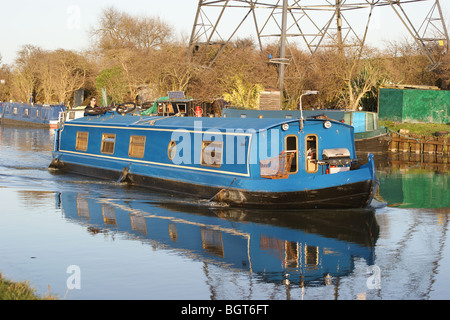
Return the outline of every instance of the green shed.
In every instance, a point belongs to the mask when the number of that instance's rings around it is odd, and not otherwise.
[[[437,123],[450,123],[450,117],[449,109],[450,105],[450,91],[438,90],[408,89],[386,88],[379,88],[379,104],[378,109],[380,121],[387,120],[398,122],[414,122]]]

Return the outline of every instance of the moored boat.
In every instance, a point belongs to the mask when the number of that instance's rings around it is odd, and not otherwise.
[[[57,131],[52,162],[50,168],[129,183],[136,185],[192,195],[199,198],[231,205],[297,208],[363,208],[369,205],[379,184],[375,176],[373,157],[369,154],[367,163],[361,166],[357,163],[352,126],[340,122],[324,119],[307,119],[255,118],[251,119],[229,118],[153,117],[127,114],[123,115],[113,112],[101,115],[84,117],[67,122]]]
[[[68,109],[65,106],[61,105],[26,104],[13,102],[4,102],[0,104],[0,120],[2,124],[24,125],[29,126],[51,128],[57,128],[61,122],[60,115]]]
[[[379,126],[378,121],[378,114],[374,112],[360,111],[345,111],[344,122],[351,125],[355,128],[354,135],[355,133],[355,146],[357,151],[360,152],[383,153],[388,151],[389,145],[392,139],[388,128]]]

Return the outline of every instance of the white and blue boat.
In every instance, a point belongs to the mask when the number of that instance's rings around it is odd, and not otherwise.
[[[89,116],[65,122],[55,136],[54,152],[50,168],[96,177],[111,179],[135,185],[191,195],[203,199],[235,206],[257,206],[283,208],[365,208],[369,205],[378,187],[372,154],[368,155],[367,163],[361,165],[356,157],[353,127],[342,122],[324,119],[248,118],[204,118],[176,116],[142,116],[109,112],[101,115]]]
[[[61,122],[61,115],[65,113],[67,110],[66,106],[62,105],[27,104],[14,102],[4,102],[0,104],[0,120],[2,124],[22,125],[36,127],[41,127],[53,129],[58,127]]]

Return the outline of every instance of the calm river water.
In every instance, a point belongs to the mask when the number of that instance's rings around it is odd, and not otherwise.
[[[41,294],[50,293],[67,300],[90,299],[223,300],[312,300],[331,300],[450,299],[450,253],[448,168],[412,162],[406,163],[380,157],[376,162],[381,185],[379,195],[389,205],[374,210],[320,211],[292,211],[236,210],[212,206],[204,202],[130,187],[116,183],[72,175],[55,174],[47,169],[50,162],[54,132],[50,130],[0,126],[0,272],[4,277],[18,281],[27,280]]]

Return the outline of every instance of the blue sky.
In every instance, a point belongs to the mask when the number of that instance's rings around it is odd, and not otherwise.
[[[12,63],[16,57],[16,53],[23,45],[30,44],[38,46],[44,49],[52,50],[60,48],[71,50],[82,50],[88,48],[91,44],[89,36],[89,30],[96,25],[98,18],[104,8],[113,6],[119,10],[139,15],[152,16],[159,16],[175,28],[178,34],[190,35],[197,7],[197,0],[90,0],[29,0],[11,1],[1,0],[0,5],[0,10],[2,14],[0,18],[0,51],[3,63]]]
[[[148,16],[158,16],[175,28],[177,35],[184,36],[187,40],[190,35],[198,4],[198,0],[92,0],[32,0],[10,1],[2,0],[0,6],[2,14],[0,20],[0,51],[3,63],[13,63],[17,52],[23,45],[30,44],[49,50],[61,48],[69,50],[85,50],[92,44],[89,37],[89,30],[96,25],[98,18],[105,7],[113,6],[121,11]],[[384,41],[408,37],[407,31],[402,26],[390,8],[380,8],[374,14],[369,34],[369,44],[376,45]],[[418,3],[408,12],[414,20],[422,22],[425,16],[424,9],[430,8],[429,2],[425,7]],[[447,23],[450,11],[450,0],[440,0]],[[365,26],[365,19],[355,22]],[[359,26],[352,25],[356,30]]]

